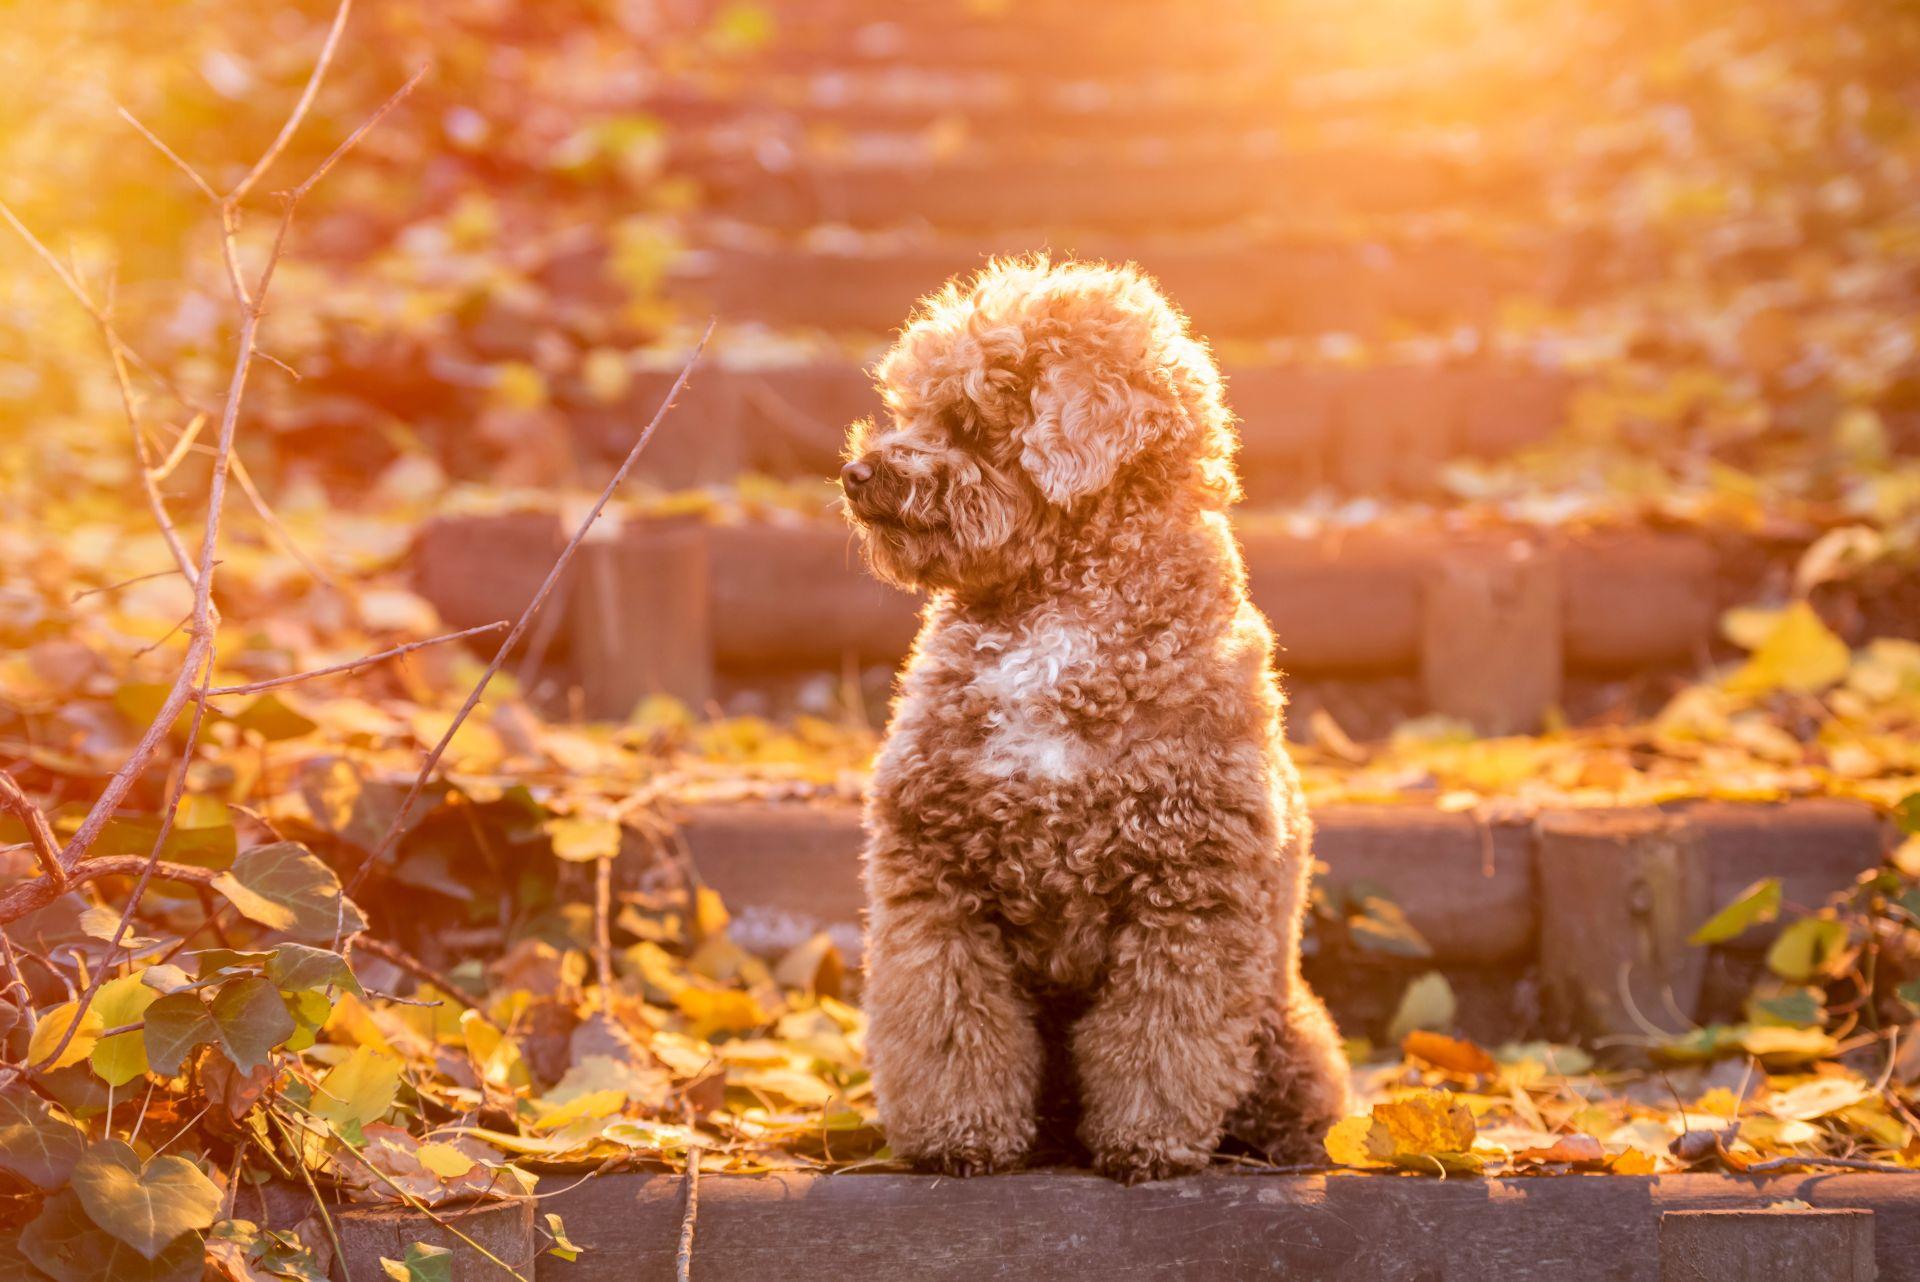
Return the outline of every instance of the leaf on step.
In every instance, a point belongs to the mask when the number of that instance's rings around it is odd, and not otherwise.
[[[1753,926],[1775,920],[1781,904],[1782,890],[1780,879],[1769,877],[1755,882],[1696,929],[1688,940],[1695,945],[1708,945],[1721,943],[1734,938]]]
[[[1492,1056],[1476,1043],[1421,1029],[1408,1032],[1402,1043],[1403,1053],[1441,1070],[1464,1075],[1488,1074],[1497,1071],[1498,1065]]]

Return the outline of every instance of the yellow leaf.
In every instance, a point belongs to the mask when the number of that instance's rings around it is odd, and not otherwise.
[[[444,1180],[458,1179],[471,1171],[476,1163],[453,1145],[444,1143],[422,1143],[414,1155],[422,1166],[436,1176]]]
[[[1816,693],[1846,678],[1853,656],[1845,643],[1829,629],[1807,601],[1798,601],[1783,611],[1746,662],[1726,681],[1729,689],[1742,693],[1756,694],[1779,690],[1800,693]]]
[[[1456,1153],[1471,1150],[1476,1130],[1471,1111],[1442,1092],[1428,1092],[1405,1099],[1378,1104],[1373,1109],[1374,1120],[1383,1124],[1392,1141],[1392,1151],[1384,1154],[1379,1152],[1376,1137],[1375,1156],[1390,1157],[1396,1154]]]
[[[29,1042],[28,1063],[38,1066],[53,1051],[74,1021],[77,1003],[70,1001],[42,1015],[40,1021]],[[97,1043],[98,1035],[105,1027],[98,1008],[91,1005],[80,1019],[77,1031],[57,1060],[46,1066],[49,1071],[77,1063],[89,1056]]]
[[[626,1090],[609,1088],[588,1092],[542,1115],[534,1124],[534,1130],[552,1131],[582,1119],[596,1119],[608,1116],[620,1110],[627,1101]]]
[[[1344,1118],[1334,1124],[1325,1138],[1324,1146],[1331,1160],[1340,1165],[1356,1167],[1376,1167],[1384,1165],[1373,1157],[1368,1141],[1374,1123],[1372,1117],[1363,1115]]]
[[[552,843],[553,852],[556,857],[569,862],[592,862],[601,858],[612,858],[618,854],[621,844],[621,828],[618,822],[610,818],[586,816],[566,816],[549,819],[544,827]]]
[[[90,1013],[98,1013],[102,1030],[141,1022],[146,1008],[161,995],[143,982],[143,972],[137,971],[103,984],[97,993]],[[148,1072],[144,1032],[134,1030],[97,1041],[90,1052],[90,1062],[95,1072],[112,1086],[120,1087]]]
[[[691,1022],[691,1032],[695,1037],[708,1038],[717,1033],[751,1031],[770,1022],[771,1017],[752,994],[735,990],[713,990],[687,986],[674,995],[675,1003]]]

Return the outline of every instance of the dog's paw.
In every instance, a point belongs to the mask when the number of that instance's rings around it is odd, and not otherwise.
[[[914,1160],[915,1166],[924,1171],[964,1178],[1006,1172],[1020,1167],[1025,1155],[1024,1149],[1011,1144],[982,1141],[971,1141],[917,1155]]]
[[[1148,1181],[1174,1177],[1199,1171],[1209,1164],[1212,1156],[1208,1150],[1177,1141],[1156,1141],[1142,1140],[1095,1149],[1094,1165],[1097,1172],[1128,1186]]]
[[[904,1155],[919,1170],[965,1178],[1009,1171],[1022,1166],[1032,1142],[1032,1128],[1031,1124],[999,1131],[979,1125],[944,1128],[938,1136],[923,1137],[918,1143],[908,1143]]]

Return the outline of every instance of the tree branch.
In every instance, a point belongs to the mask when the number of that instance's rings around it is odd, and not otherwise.
[[[32,845],[45,875],[53,881],[56,887],[63,887],[67,880],[65,869],[60,865],[58,842],[44,814],[10,775],[0,771],[0,811],[12,814],[25,825]]]
[[[361,863],[345,889],[350,897],[374,867],[384,862],[396,846],[419,799],[460,727],[478,704],[492,678],[498,672],[564,574],[575,552],[625,479],[686,384],[711,338],[715,323],[711,322],[651,419],[573,535],[422,766],[379,845]],[[344,927],[344,899],[334,942],[336,949]]]
[[[206,698],[256,693],[325,676],[352,672],[417,650],[503,629],[510,625],[503,620],[404,644],[339,664],[245,684],[209,688],[205,692]]]
[[[244,177],[227,195],[221,203],[234,206],[242,201],[284,151],[308,113],[333,60],[351,10],[352,0],[341,0],[314,66],[300,96],[277,136]],[[210,195],[212,190],[202,183]]]

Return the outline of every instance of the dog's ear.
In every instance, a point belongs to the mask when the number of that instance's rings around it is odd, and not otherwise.
[[[1171,407],[1162,399],[1133,386],[1123,372],[1080,360],[1056,360],[1043,368],[1033,383],[1030,396],[1031,419],[1020,436],[1020,463],[1049,502],[1063,508],[1108,486],[1127,461],[1140,453],[1164,427]]]

